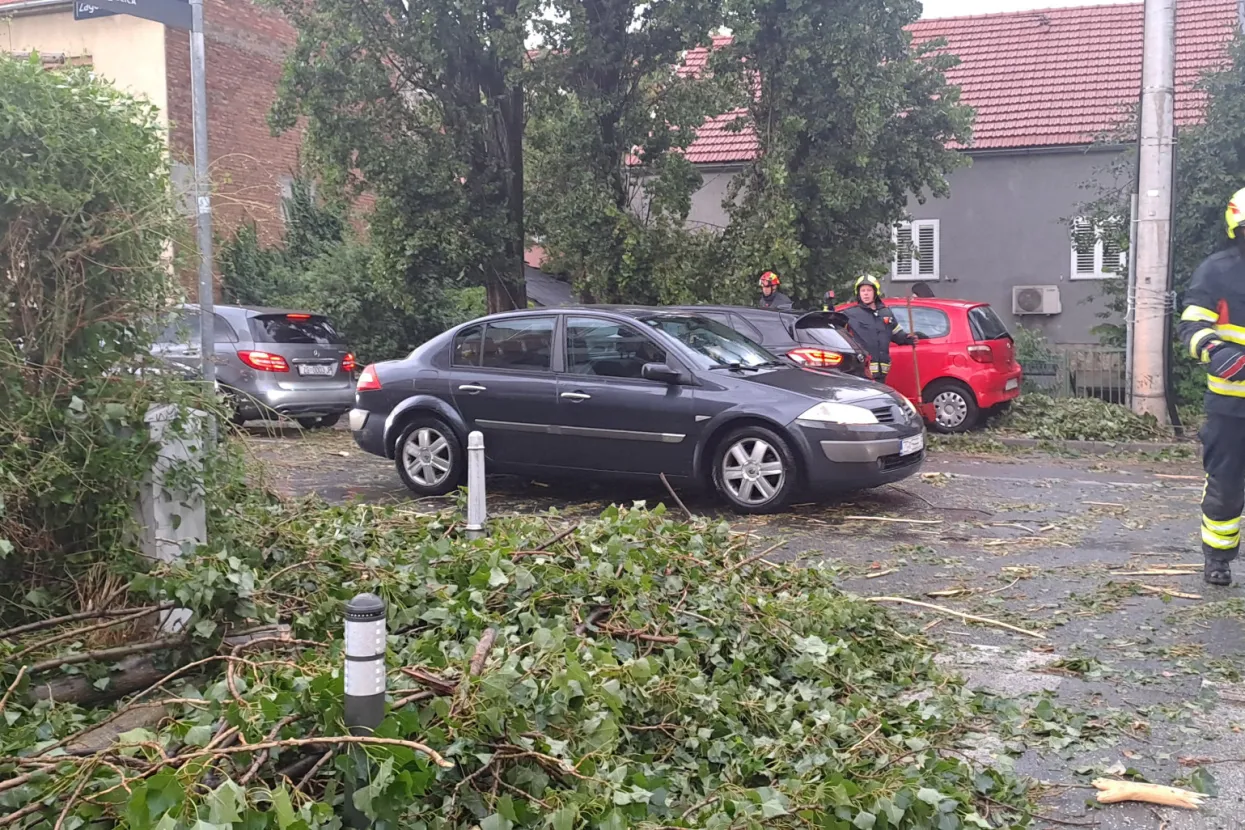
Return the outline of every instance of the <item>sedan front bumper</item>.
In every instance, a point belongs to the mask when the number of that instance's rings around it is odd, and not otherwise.
[[[839,425],[812,425],[805,421],[792,424],[791,434],[802,447],[808,486],[816,492],[840,492],[870,488],[902,480],[918,472],[925,457],[924,426],[915,418],[912,423],[901,424]]]

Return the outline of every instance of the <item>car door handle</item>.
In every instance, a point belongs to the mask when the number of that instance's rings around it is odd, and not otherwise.
[[[487,390],[487,387],[476,384],[463,384],[458,387],[459,391],[467,392],[474,395]]]
[[[590,399],[591,395],[579,392],[563,392],[559,397],[570,400],[575,402],[579,402]]]

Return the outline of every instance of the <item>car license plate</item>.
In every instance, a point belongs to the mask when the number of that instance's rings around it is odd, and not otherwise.
[[[920,451],[924,448],[924,434],[920,434],[901,439],[900,455],[908,455],[916,453]]]
[[[1010,391],[1018,388],[1019,384],[1019,379],[1013,378],[1006,381],[1005,386],[1005,391]]]
[[[330,364],[329,365],[319,364],[299,364],[298,371],[301,376],[332,376],[335,372],[335,366]]]

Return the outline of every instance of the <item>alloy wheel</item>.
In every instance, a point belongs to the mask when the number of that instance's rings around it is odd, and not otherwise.
[[[936,419],[939,425],[947,429],[954,429],[963,424],[968,415],[968,406],[962,394],[956,391],[949,390],[939,393],[933,400],[936,412]]]
[[[417,484],[424,487],[433,488],[442,484],[450,474],[452,467],[451,447],[446,437],[435,429],[428,427],[420,427],[410,433],[403,447],[402,458],[407,475]]]
[[[733,444],[722,457],[722,479],[725,486],[730,490],[733,497],[743,504],[754,506],[764,504],[774,498],[781,489],[787,474],[781,455],[771,444],[760,438],[746,437]]]

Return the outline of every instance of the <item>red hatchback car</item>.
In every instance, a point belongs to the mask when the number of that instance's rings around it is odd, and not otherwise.
[[[925,298],[912,298],[910,318],[908,300],[904,298],[887,302],[903,329],[917,332],[923,338],[915,348],[922,402],[933,405],[935,418],[929,425],[937,431],[947,433],[965,432],[980,424],[985,416],[1001,410],[1021,393],[1022,369],[1015,359],[1014,343],[1007,328],[989,304],[964,300]],[[913,370],[913,347],[891,345],[891,371],[886,383],[912,400],[916,401],[918,372]]]

